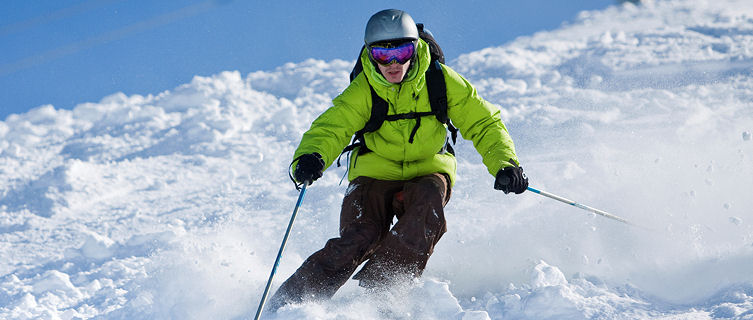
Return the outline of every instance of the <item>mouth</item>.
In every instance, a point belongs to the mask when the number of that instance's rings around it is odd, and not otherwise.
[[[400,82],[406,73],[406,69],[405,65],[393,64],[387,66],[379,65],[379,70],[382,74],[389,82],[396,83]]]
[[[401,74],[402,70],[402,68],[398,67],[394,67],[384,70],[387,74],[392,75],[397,75]]]

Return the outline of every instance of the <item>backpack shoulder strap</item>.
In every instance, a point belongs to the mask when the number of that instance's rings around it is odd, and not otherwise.
[[[426,73],[426,81],[428,93],[432,111],[435,113],[438,120],[443,123],[447,123],[447,104],[446,85],[441,65],[438,60],[431,60],[430,66]]]
[[[447,112],[448,106],[446,84],[441,64],[438,60],[432,59],[429,68],[426,73],[426,79],[427,87],[431,108],[437,119],[440,122],[448,125],[448,129],[450,130],[453,144],[456,143],[457,134],[457,130],[450,121]]]
[[[359,52],[357,58],[356,57],[356,62],[350,74],[350,82],[352,82],[363,70],[363,66],[361,60],[361,54],[363,51],[365,47],[365,45],[364,45]]]
[[[373,132],[379,129],[387,116],[389,106],[388,105],[387,101],[386,101],[378,95],[370,83],[369,86],[371,93],[371,99],[372,103],[371,110],[371,114],[369,119],[363,129],[358,131],[362,134],[368,132]]]
[[[373,132],[380,128],[387,117],[388,108],[388,104],[385,100],[378,96],[373,87],[369,84],[371,95],[372,104],[370,117],[363,128],[355,132],[352,143],[344,148],[340,155],[351,151],[357,147],[360,147],[359,154],[361,154],[371,151],[365,146],[364,133]],[[340,157],[338,157],[337,164],[338,168],[340,165]]]
[[[365,126],[360,130],[355,133],[356,138],[362,137],[363,133],[376,131],[381,127],[382,123],[386,117],[388,109],[388,105],[385,100],[378,96],[372,85],[367,81],[370,91],[372,104],[370,117]],[[363,70],[363,66],[360,57],[365,47],[365,44],[359,52],[356,62],[350,74],[350,81],[352,82]]]

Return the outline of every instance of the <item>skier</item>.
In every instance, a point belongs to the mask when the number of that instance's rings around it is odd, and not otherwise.
[[[376,290],[407,282],[421,275],[434,248],[446,229],[443,207],[447,204],[456,175],[456,161],[447,137],[447,123],[441,123],[432,111],[427,90],[426,73],[433,61],[428,43],[420,38],[417,26],[409,14],[399,10],[389,9],[374,14],[366,25],[364,46],[360,58],[363,69],[343,92],[333,100],[333,105],[316,119],[304,134],[291,164],[295,181],[301,183],[316,181],[341,153],[355,133],[365,127],[372,115],[373,93],[387,102],[389,115],[399,115],[384,120],[376,131],[362,133],[360,143],[355,144],[350,156],[348,171],[350,183],[344,196],[340,219],[339,237],[328,240],[324,247],[307,258],[296,272],[282,284],[270,301],[272,311],[286,304],[330,299],[364,261],[364,266],[353,278],[359,281],[360,286]],[[489,171],[495,178],[494,189],[520,194],[526,190],[529,182],[516,156],[513,142],[500,117],[499,109],[479,96],[472,85],[449,67],[441,65],[446,91],[446,114],[465,139],[471,140]],[[391,228],[394,216],[399,220]]]

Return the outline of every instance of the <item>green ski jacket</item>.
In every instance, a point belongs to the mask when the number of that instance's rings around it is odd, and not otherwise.
[[[333,99],[333,105],[318,117],[304,134],[293,159],[308,153],[320,153],[327,169],[349,143],[355,132],[363,128],[371,115],[371,98],[370,83],[378,95],[389,104],[388,114],[402,114],[412,112],[431,112],[426,84],[425,75],[430,63],[430,54],[427,42],[420,40],[417,46],[417,57],[402,82],[398,84],[389,83],[370,60],[367,49],[363,50],[360,58],[364,69],[339,96]],[[417,119],[405,119],[393,121],[385,121],[377,131],[364,134],[365,145],[372,151],[359,155],[356,148],[349,158],[348,179],[352,180],[360,176],[364,176],[382,180],[407,180],[437,172],[447,174],[454,185],[457,163],[454,155],[442,151],[447,141],[446,125],[438,121],[435,116],[429,115],[422,118],[412,144],[408,141]],[[512,140],[500,117],[500,109],[481,98],[470,83],[449,67],[442,65],[447,88],[448,116],[463,138],[472,141],[492,177],[501,169],[519,163]]]

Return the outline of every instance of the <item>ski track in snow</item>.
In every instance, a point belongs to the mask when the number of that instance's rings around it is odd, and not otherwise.
[[[492,189],[492,180],[469,141],[458,142],[459,178],[446,211],[449,231],[440,242],[422,279],[388,293],[365,293],[351,280],[328,302],[288,306],[264,318],[283,319],[753,319],[753,140],[753,5],[748,1],[656,1],[586,12],[557,30],[537,33],[500,46],[465,54],[449,64],[476,85],[482,96],[500,107],[532,185],[626,218],[644,228],[631,227],[533,194],[505,195]],[[286,172],[294,149],[309,124],[347,84],[352,61],[321,61],[313,59],[243,76],[236,71],[198,78],[173,90],[147,96],[116,94],[65,111],[45,105],[0,123],[0,319],[249,319],[255,312],[297,196]],[[347,184],[339,184],[344,169],[333,166],[308,191],[274,282],[273,290],[329,238],[336,236],[340,203]]]

